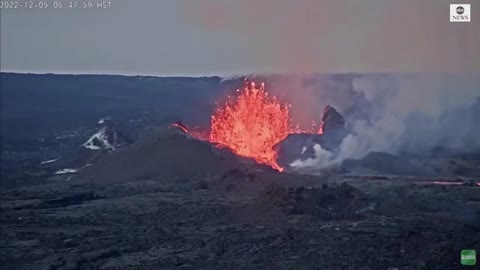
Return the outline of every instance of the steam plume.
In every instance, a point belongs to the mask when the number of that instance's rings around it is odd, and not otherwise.
[[[480,118],[480,79],[476,76],[444,75],[407,75],[375,75],[355,76],[351,77],[352,87],[343,89],[349,96],[330,100],[346,117],[352,134],[346,137],[340,147],[339,152],[335,155],[323,149],[318,144],[314,148],[316,153],[315,158],[294,161],[291,165],[298,168],[311,167],[323,168],[339,163],[348,158],[360,158],[372,151],[382,151],[394,154],[404,153],[417,154],[430,154],[437,148],[467,152],[480,148],[480,139],[478,139]],[[357,100],[353,104],[345,100]],[[324,89],[317,89],[323,92],[329,92]]]

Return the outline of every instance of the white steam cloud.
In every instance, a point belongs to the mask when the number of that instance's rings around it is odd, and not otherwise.
[[[294,168],[301,169],[310,168],[321,169],[340,164],[344,159],[360,158],[373,151],[380,151],[393,154],[406,153],[423,155],[430,154],[432,150],[438,147],[455,151],[469,151],[480,148],[480,76],[438,75],[406,75],[377,75],[353,76],[350,80],[352,89],[342,89],[348,96],[336,94],[336,98],[329,100],[330,105],[336,107],[345,117],[351,134],[346,137],[341,144],[338,152],[334,154],[324,149],[318,144],[314,146],[315,157],[304,160],[297,160],[290,164]],[[325,95],[325,89],[316,89]],[[311,89],[307,89],[307,93],[312,93]]]

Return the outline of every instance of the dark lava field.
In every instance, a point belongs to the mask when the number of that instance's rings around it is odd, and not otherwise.
[[[202,119],[212,113],[212,96],[218,96],[229,83],[216,78],[160,78],[108,76],[26,75],[1,73],[2,140],[0,218],[0,269],[353,269],[357,270],[378,269],[392,270],[415,269],[478,269],[460,265],[460,251],[466,249],[480,250],[480,217],[479,156],[476,152],[460,155],[437,150],[435,160],[441,170],[429,168],[428,173],[414,175],[397,173],[399,167],[404,168],[403,158],[375,152],[360,160],[352,160],[337,168],[309,174],[292,171],[279,172],[271,168],[237,156],[227,149],[194,138],[169,124],[178,120],[191,119],[192,125],[202,125]],[[352,80],[346,75],[335,80]],[[40,94],[35,88],[47,89]]]

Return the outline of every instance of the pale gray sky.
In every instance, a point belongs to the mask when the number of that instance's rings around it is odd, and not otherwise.
[[[443,72],[480,72],[480,0],[460,1],[472,4],[472,23],[449,23],[449,4],[459,2],[452,0],[230,0],[112,0],[110,9],[74,10],[39,9],[23,10],[1,9],[1,70],[22,72],[93,73],[172,75],[201,75],[261,72]]]

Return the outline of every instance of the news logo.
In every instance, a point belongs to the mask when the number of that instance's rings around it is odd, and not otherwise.
[[[462,250],[461,253],[461,264],[464,265],[468,265],[472,266],[476,264],[476,251],[474,250]]]
[[[471,20],[471,9],[470,4],[450,4],[450,22],[470,22]]]

